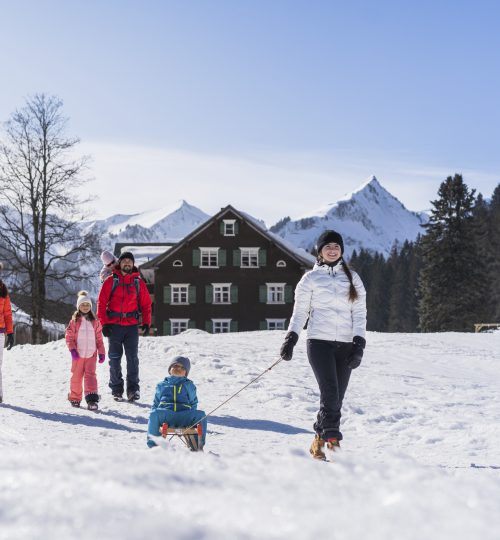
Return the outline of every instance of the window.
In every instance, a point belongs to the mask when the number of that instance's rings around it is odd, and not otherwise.
[[[171,327],[171,335],[176,335],[188,329],[189,323],[189,319],[170,319]]]
[[[267,329],[270,330],[284,330],[285,328],[285,319],[266,319],[267,323]]]
[[[173,262],[173,266],[176,267],[182,267],[183,265],[182,261],[180,260],[176,260]]]
[[[259,268],[259,248],[240,248],[241,254],[241,267],[250,268]]]
[[[231,303],[231,283],[212,283],[213,293],[213,300],[212,300],[214,304],[227,304]]]
[[[177,304],[178,305],[183,304],[181,305],[189,304],[189,284],[170,284],[171,288],[171,305]]]
[[[235,224],[236,220],[223,220],[223,232],[224,236],[235,236],[236,232],[236,228]]]
[[[287,266],[285,261],[283,260],[279,260],[278,262],[277,260],[276,266],[279,267],[285,267]]]
[[[217,333],[229,333],[230,331],[230,327],[231,319],[212,319],[212,323],[213,327],[212,330],[214,334]]]
[[[285,283],[267,283],[267,304],[285,304]]]
[[[218,268],[218,252],[219,248],[200,248],[201,259],[200,263],[200,267],[211,268]]]

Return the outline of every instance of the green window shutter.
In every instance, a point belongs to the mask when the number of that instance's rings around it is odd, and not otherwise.
[[[230,297],[231,303],[238,303],[238,286],[236,285],[231,285],[230,290]]]
[[[259,287],[259,301],[262,303],[267,303],[267,287],[266,285],[262,285],[260,286]]]
[[[294,299],[294,290],[292,286],[290,285],[285,285],[284,291],[285,299],[285,303],[293,303]]]
[[[233,321],[233,319],[230,323],[230,332],[238,332],[238,321]]]
[[[258,256],[259,262],[259,266],[266,266],[267,260],[267,253],[265,249],[259,249]]]
[[[200,250],[198,249],[194,249],[192,253],[193,259],[193,266],[198,267],[200,266]]]
[[[188,323],[188,328],[194,328],[192,329],[196,328],[196,324],[194,320],[189,320]]]
[[[240,267],[241,265],[241,250],[239,249],[235,249],[237,250],[233,250],[233,266]]]
[[[259,321],[259,329],[262,330],[267,330],[268,328],[268,326],[267,321]]]
[[[171,286],[164,286],[164,297],[163,299],[164,303],[169,304],[171,303]]]
[[[219,249],[218,252],[218,265],[219,267],[224,266],[226,266],[226,250],[222,249]]]
[[[205,330],[210,333],[212,333],[213,329],[213,326],[212,321],[205,321]]]
[[[163,335],[171,335],[171,324],[170,320],[167,320],[163,321]]]
[[[210,284],[205,286],[205,302],[208,303],[213,303],[213,286]]]
[[[196,286],[192,285],[189,285],[188,292],[188,298],[189,304],[195,304],[196,302]]]
[[[220,221],[219,226],[220,234],[222,234],[223,235],[225,231],[225,225],[223,221]]]
[[[234,231],[235,235],[237,235],[239,231],[239,222],[237,221],[235,221],[234,226]]]

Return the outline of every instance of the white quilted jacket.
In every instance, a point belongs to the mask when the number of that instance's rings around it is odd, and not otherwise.
[[[293,314],[287,331],[295,331],[299,336],[308,317],[307,338],[332,341],[351,342],[354,336],[365,337],[366,329],[366,291],[360,278],[356,272],[352,271],[353,283],[358,293],[358,297],[353,303],[349,299],[349,292],[350,282],[342,267],[342,262],[333,267],[316,264],[312,270],[304,274],[295,290],[295,301]]]

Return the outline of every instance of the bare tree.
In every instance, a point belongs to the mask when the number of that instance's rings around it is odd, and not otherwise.
[[[62,297],[74,287],[75,282],[87,278],[80,264],[88,254],[96,249],[94,236],[82,233],[78,217],[83,202],[74,192],[85,180],[83,176],[88,157],[74,158],[74,148],[80,141],[76,138],[71,138],[65,135],[67,120],[62,114],[62,101],[56,97],[38,93],[27,100],[22,108],[14,112],[5,125],[5,140],[0,142],[0,244],[2,255],[10,270],[13,292],[19,292],[30,296],[32,303],[32,341],[39,344],[42,339],[42,321],[44,317],[48,286]]]

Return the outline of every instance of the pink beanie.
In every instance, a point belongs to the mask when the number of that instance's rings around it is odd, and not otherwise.
[[[100,257],[104,265],[108,265],[116,261],[116,257],[109,251],[103,251]]]

